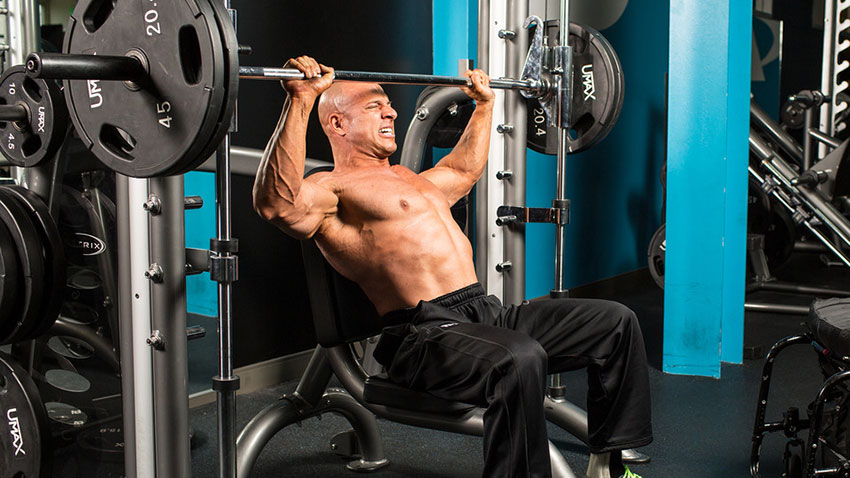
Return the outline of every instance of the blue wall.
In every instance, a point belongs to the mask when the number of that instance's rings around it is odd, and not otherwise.
[[[186,247],[204,249],[209,249],[210,238],[216,237],[215,208],[215,186],[213,173],[201,172],[191,172],[184,175],[184,195],[189,196],[199,196],[203,198],[204,204],[202,208],[185,212],[185,225]],[[210,279],[209,273],[204,273],[187,277],[186,281],[187,297],[187,311],[191,313],[212,316],[217,316],[217,284]]]
[[[477,1],[447,0],[433,0],[432,8],[433,16],[432,24],[433,36],[433,74],[454,76],[458,75],[458,59],[465,59],[477,60]]]

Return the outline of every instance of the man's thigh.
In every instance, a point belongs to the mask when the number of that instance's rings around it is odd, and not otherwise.
[[[580,368],[601,363],[622,338],[622,334],[629,328],[638,326],[632,311],[618,302],[595,299],[545,299],[507,308],[499,320],[499,325],[528,335],[541,345],[549,357],[550,373]]]
[[[488,384],[494,371],[498,373],[531,355],[540,356],[544,353],[539,344],[524,333],[504,328],[476,323],[462,323],[447,322],[416,326],[416,331],[404,340],[387,370],[391,379],[412,389],[428,392],[439,397],[485,406]]]

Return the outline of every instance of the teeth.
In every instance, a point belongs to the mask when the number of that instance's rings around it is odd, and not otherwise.
[[[381,133],[392,133],[392,129],[390,128],[382,128],[378,131]]]

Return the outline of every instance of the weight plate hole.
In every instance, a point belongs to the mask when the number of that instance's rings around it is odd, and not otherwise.
[[[588,131],[593,127],[596,122],[593,117],[590,113],[586,113],[573,123],[573,129],[580,134],[582,134]]]
[[[131,155],[137,143],[134,137],[124,130],[116,126],[109,124],[104,124],[101,129],[100,134],[100,142],[105,148],[115,155],[127,161],[131,161],[135,158]]]
[[[83,24],[88,33],[94,33],[104,24],[114,10],[116,0],[94,0],[89,6],[83,15]]]
[[[36,103],[40,103],[43,97],[41,90],[38,84],[31,78],[27,76],[23,81],[23,86],[24,90],[31,100],[32,100]]]
[[[42,148],[42,143],[41,138],[37,135],[29,135],[22,145],[21,149],[24,156],[30,156],[38,152]]]
[[[201,50],[199,40],[195,28],[190,25],[186,25],[181,28],[179,32],[179,49],[182,69],[185,81],[190,85],[194,85],[198,83],[201,77]]]

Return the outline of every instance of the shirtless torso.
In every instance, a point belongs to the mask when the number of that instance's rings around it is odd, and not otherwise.
[[[316,182],[334,192],[339,200],[338,211],[316,235],[317,243],[330,264],[343,275],[359,284],[381,314],[397,309],[416,305],[418,301],[432,299],[475,282],[476,278],[470,243],[452,217],[446,196],[435,185],[404,167],[379,164],[373,167],[317,175]]]
[[[328,261],[337,271],[360,285],[382,315],[396,309],[415,306],[420,300],[430,300],[476,282],[471,245],[451,215],[450,206],[469,192],[482,173],[486,164],[492,115],[493,92],[489,87],[489,78],[479,70],[467,72],[473,86],[463,90],[476,101],[476,108],[456,147],[434,167],[418,174],[402,166],[391,166],[387,158],[396,150],[394,122],[397,115],[380,86],[372,83],[332,83],[332,70],[307,57],[298,57],[287,64],[301,70],[307,79],[284,83],[289,96],[277,128],[266,148],[254,185],[254,203],[257,213],[297,239],[314,238]],[[334,158],[334,171],[318,173],[303,179],[306,150],[305,135],[309,113],[321,93],[318,109],[319,120],[332,146]]]

